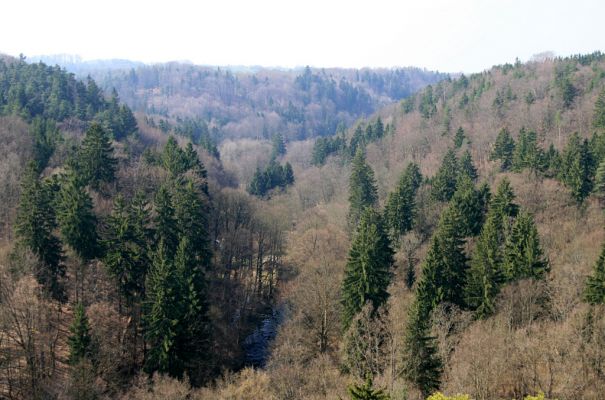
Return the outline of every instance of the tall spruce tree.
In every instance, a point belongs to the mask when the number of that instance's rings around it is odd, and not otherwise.
[[[522,211],[517,217],[507,238],[504,253],[504,269],[507,279],[511,281],[526,278],[542,279],[549,271],[549,266],[548,261],[544,258],[543,251],[540,244],[537,229],[531,215]]]
[[[459,127],[456,132],[455,135],[454,140],[454,144],[455,148],[460,148],[464,142],[464,141],[466,138],[464,130],[462,127]]]
[[[481,229],[487,209],[489,200],[489,189],[487,185],[483,185],[481,190],[476,189],[469,175],[462,175],[457,185],[457,189],[450,202],[450,207],[456,207],[462,217],[461,234],[466,237],[478,235]]]
[[[424,397],[428,396],[439,389],[443,372],[443,363],[438,354],[438,348],[434,337],[430,335],[431,325],[430,319],[431,310],[424,305],[417,299],[413,304],[410,310],[404,341],[403,375],[419,389]],[[418,290],[424,290],[420,286]]]
[[[173,200],[175,221],[181,238],[186,237],[189,243],[195,257],[207,266],[210,260],[209,236],[207,228],[208,226],[208,204],[204,194],[196,187],[192,181],[188,179],[178,183]]]
[[[91,357],[91,347],[92,341],[88,319],[84,307],[82,303],[77,303],[74,309],[72,325],[71,323],[69,330],[71,334],[68,339],[69,353],[69,362],[72,366],[78,364],[82,359]]]
[[[389,400],[390,398],[383,390],[379,389],[374,389],[372,379],[368,376],[364,384],[360,385],[354,384],[348,387],[348,390],[351,400]]]
[[[53,233],[57,225],[55,213],[52,205],[53,201],[53,195],[49,186],[39,179],[36,166],[32,161],[28,166],[22,179],[21,189],[21,196],[17,212],[15,227],[16,233],[20,243],[30,249],[41,261],[41,265],[36,271],[36,279],[54,299],[61,301],[66,299],[61,280],[65,273],[61,242]]]
[[[87,130],[78,155],[76,170],[84,185],[89,185],[97,191],[102,183],[109,183],[114,181],[117,161],[113,155],[113,148],[108,135],[99,123],[92,123]]]
[[[370,166],[366,163],[365,156],[363,151],[360,147],[356,153],[352,163],[352,169],[349,181],[349,219],[351,226],[355,227],[359,221],[362,214],[366,207],[376,207],[378,199],[376,184],[373,171]]]
[[[536,132],[532,130],[528,131],[524,128],[522,128],[519,134],[519,136],[512,159],[512,166],[515,171],[520,171],[527,168],[534,172],[542,171],[544,168],[544,152],[538,145]]]
[[[594,163],[589,144],[587,140],[582,140],[576,132],[570,138],[566,147],[563,152],[561,164],[560,177],[562,181],[571,191],[572,197],[580,203],[590,194],[593,185]]]
[[[457,158],[453,149],[449,149],[444,156],[442,163],[436,175],[431,179],[432,187],[432,191],[431,193],[434,199],[445,202],[450,200],[456,190],[456,184],[459,170]]]
[[[283,135],[280,133],[278,133],[273,136],[272,141],[272,150],[271,157],[275,159],[286,154],[286,147]]]
[[[165,247],[165,251],[168,258],[172,258],[175,254],[178,242],[179,229],[175,215],[175,211],[173,201],[173,197],[165,184],[159,188],[154,200],[155,215],[153,221],[155,228],[155,242],[158,243],[162,241]]]
[[[490,156],[492,160],[501,160],[501,170],[505,171],[509,170],[512,166],[513,162],[513,155],[515,151],[515,143],[509,132],[506,128],[502,128],[499,132]]]
[[[508,223],[512,218],[516,217],[519,211],[519,206],[514,201],[516,198],[509,179],[505,177],[501,181],[497,187],[495,195],[492,197],[490,205],[490,212],[500,216],[504,220]]]
[[[594,182],[593,192],[595,193],[602,203],[605,201],[605,158],[598,166],[596,170]]]
[[[473,163],[472,157],[468,148],[463,154],[460,159],[459,164],[459,171],[461,176],[467,176],[474,182],[477,180],[478,176],[477,170]]]
[[[596,305],[597,304],[605,304],[605,243],[602,247],[601,253],[597,261],[594,266],[592,275],[587,278],[583,294],[584,300],[590,304]]]
[[[96,227],[97,220],[93,211],[92,200],[90,196],[80,184],[74,172],[71,172],[62,183],[58,194],[57,207],[57,220],[63,241],[71,247],[78,255],[82,260],[87,261],[92,259],[99,255],[100,251]]]
[[[414,222],[416,211],[415,195],[422,179],[422,177],[419,171],[418,165],[414,163],[410,163],[402,175],[395,190],[389,194],[384,212],[386,225],[389,229],[392,235],[396,240],[402,235],[411,230]]]
[[[391,268],[394,262],[394,253],[390,246],[388,237],[384,230],[380,215],[374,210],[368,207],[363,212],[350,249],[344,277],[342,292],[343,314],[343,325],[346,330],[357,313],[359,313],[365,304],[370,302],[375,310],[387,301],[389,295],[387,291],[392,275]]]
[[[605,88],[599,94],[595,103],[594,111],[593,116],[593,126],[598,129],[605,129]]]

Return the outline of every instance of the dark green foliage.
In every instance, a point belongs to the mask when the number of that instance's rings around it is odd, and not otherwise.
[[[349,221],[351,226],[355,227],[366,207],[376,207],[378,199],[376,184],[373,171],[370,166],[366,163],[364,154],[362,149],[358,149],[352,163],[352,168],[349,183]]]
[[[561,164],[561,156],[552,143],[551,143],[548,149],[544,154],[544,158],[543,163],[545,176],[552,178],[558,176],[560,172]]]
[[[389,400],[390,398],[383,390],[379,389],[374,389],[371,377],[367,377],[365,383],[361,385],[354,384],[348,387],[348,390],[351,400]]]
[[[601,201],[605,200],[605,159],[597,167],[595,175],[593,192],[598,196]]]
[[[594,266],[592,275],[587,278],[583,295],[584,301],[594,305],[599,304],[605,304],[605,245],[603,245],[601,253],[597,261]]]
[[[421,304],[421,300],[417,300],[411,307],[404,340],[404,357],[403,375],[419,389],[424,397],[428,396],[439,389],[443,372],[443,363],[438,354],[438,348],[434,337],[430,335],[431,326],[430,319],[431,310]],[[424,290],[420,286],[417,290]]]
[[[358,124],[351,138],[349,148],[351,156],[354,157],[357,153],[359,149],[365,152],[366,138],[362,128],[362,124]]]
[[[69,328],[71,334],[68,339],[69,351],[69,363],[74,366],[84,359],[91,357],[91,339],[89,323],[84,307],[82,303],[78,303],[74,308],[73,319],[72,323]]]
[[[149,263],[148,252],[148,245],[151,235],[149,228],[150,219],[147,204],[142,195],[138,194],[128,206],[121,195],[115,198],[112,212],[107,219],[104,239],[105,255],[103,261],[110,273],[117,281],[120,292],[129,300],[141,297],[144,292],[145,277]]]
[[[172,135],[168,140],[162,152],[161,157],[162,166],[174,176],[176,176],[184,173],[191,168],[191,160],[188,158],[186,153],[180,148],[175,138]]]
[[[50,187],[39,179],[35,163],[30,163],[23,177],[21,194],[15,227],[16,233],[22,245],[26,246],[39,258],[41,265],[36,272],[37,281],[43,285],[47,292],[54,298],[61,301],[65,301],[65,294],[60,280],[65,275],[61,242],[53,233],[57,225],[54,210],[52,206],[53,200],[53,194]]]
[[[163,242],[163,251],[165,256],[171,257],[175,254],[178,243],[179,228],[176,221],[173,197],[166,185],[162,185],[156,194],[154,201],[155,214],[153,221],[155,228],[155,243]]]
[[[37,117],[33,119],[31,126],[31,133],[33,137],[34,157],[39,171],[42,171],[47,165],[50,158],[54,152],[58,141],[60,140],[60,134],[55,124],[52,120],[48,120]]]
[[[515,195],[513,191],[509,180],[505,176],[501,181],[496,190],[495,194],[492,198],[490,206],[490,213],[492,213],[492,208],[494,214],[499,216],[508,223],[509,219],[517,216],[520,207],[514,203]]]
[[[572,197],[580,203],[590,194],[593,185],[594,163],[589,143],[586,139],[582,140],[576,132],[570,138],[561,158],[560,179],[571,191]]]
[[[416,280],[416,276],[415,269],[414,260],[412,257],[408,257],[406,264],[405,275],[405,281],[406,287],[411,290]]]
[[[402,235],[411,230],[414,222],[416,211],[415,195],[422,179],[418,165],[414,163],[410,163],[406,168],[400,179],[398,184],[394,191],[389,194],[384,212],[385,218],[385,223],[394,238],[398,238]]]
[[[493,160],[501,160],[501,169],[505,171],[509,170],[513,164],[513,155],[515,151],[515,143],[509,132],[506,128],[502,128],[498,134],[497,138],[491,153],[489,157]]]
[[[332,137],[321,137],[316,140],[313,148],[312,157],[312,164],[319,166],[324,164],[327,157],[332,154],[337,154],[346,151],[346,141],[344,137],[340,135]]]
[[[537,145],[537,136],[535,131],[527,131],[522,127],[513,155],[512,166],[515,171],[520,171],[527,168],[535,172],[542,171],[544,168],[544,157],[543,150]]]
[[[160,128],[167,133],[171,130],[176,134],[185,137],[194,143],[202,147],[211,155],[217,159],[221,158],[218,150],[216,142],[218,134],[217,135],[216,126],[210,129],[204,120],[197,118],[184,118],[176,117],[177,123],[174,127],[170,127],[164,120],[160,120]]]
[[[436,103],[437,99],[433,96],[433,87],[429,84],[425,89],[422,94],[421,101],[419,106],[419,110],[423,118],[429,119],[436,114],[437,110]]]
[[[590,148],[593,158],[594,164],[597,165],[603,160],[605,159],[605,130],[600,131],[598,130],[593,133],[593,135],[590,140]]]
[[[598,129],[605,129],[605,88],[599,94],[595,103],[594,109],[593,120],[593,126]]]
[[[175,220],[181,240],[186,238],[191,251],[191,256],[200,263],[207,265],[210,260],[210,250],[208,240],[208,205],[204,193],[197,188],[191,180],[186,180],[179,184],[175,191],[173,199]]]
[[[472,157],[469,150],[466,150],[461,157],[459,163],[459,170],[461,178],[465,176],[469,177],[473,182],[476,181],[478,176],[477,171],[473,163]]]
[[[491,315],[495,310],[495,299],[504,280],[503,261],[503,250],[502,245],[504,241],[503,224],[502,218],[492,208],[483,227],[473,255],[467,275],[467,284],[465,288],[465,293],[467,306],[474,310],[476,318],[483,319]]]
[[[387,289],[391,280],[391,267],[394,261],[393,254],[387,234],[384,230],[380,215],[371,208],[366,208],[361,217],[349,253],[342,290],[343,316],[343,325],[346,330],[355,316],[363,307],[366,303],[370,302],[375,310],[386,302],[389,296]]]
[[[284,139],[281,133],[278,133],[273,136],[272,141],[272,150],[271,157],[275,159],[276,158],[282,156],[286,154],[286,147]]]
[[[97,191],[102,183],[109,183],[114,181],[117,164],[117,160],[113,157],[113,148],[106,132],[98,123],[92,123],[87,130],[77,157],[76,165],[74,169],[77,173],[83,185],[89,185]]]
[[[169,259],[162,241],[154,255],[146,283],[146,297],[144,318],[145,326],[145,335],[150,346],[144,369],[149,373],[157,372],[166,373],[173,377],[182,378],[186,372],[194,384],[199,384],[208,361],[207,348],[209,329],[207,317],[206,293],[204,277],[194,257],[187,239],[182,239],[179,243],[174,259]]]
[[[531,215],[521,212],[517,217],[507,238],[504,253],[504,271],[507,279],[510,281],[527,278],[542,279],[548,273],[550,268],[548,262],[544,257],[542,249],[539,240],[537,229]]]
[[[575,97],[579,94],[578,91],[572,82],[572,76],[576,69],[576,65],[575,62],[567,62],[565,63],[561,63],[556,66],[555,71],[554,83],[559,92],[565,108],[569,108],[573,103]]]
[[[64,180],[61,185],[58,195],[56,211],[57,220],[63,241],[71,247],[78,255],[82,260],[87,261],[92,259],[99,255],[100,250],[98,244],[98,238],[96,228],[97,220],[93,210],[92,200],[82,185],[81,187],[75,175],[72,171]]]
[[[432,189],[431,193],[434,199],[445,202],[450,200],[456,190],[456,183],[458,178],[459,164],[453,149],[448,149],[444,157],[441,165],[436,175],[431,179]]]
[[[455,148],[460,148],[464,142],[464,141],[466,138],[464,130],[462,127],[459,127],[456,132],[454,139],[454,144]]]
[[[478,235],[481,229],[489,200],[489,188],[484,184],[481,190],[476,189],[470,177],[463,175],[457,184],[457,189],[452,198],[450,203],[450,207],[455,207],[462,216],[461,234],[466,237]]]
[[[288,161],[284,166],[272,159],[266,169],[262,172],[258,167],[247,189],[250,194],[262,197],[268,194],[268,192],[276,188],[284,189],[288,186],[294,184],[294,173],[291,165]]]

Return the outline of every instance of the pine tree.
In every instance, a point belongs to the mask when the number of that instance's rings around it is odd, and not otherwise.
[[[176,219],[172,196],[166,185],[162,185],[159,189],[154,200],[155,218],[154,216],[153,221],[155,228],[155,242],[159,243],[161,240],[164,244],[166,253],[169,259],[174,255],[178,244],[178,238],[179,230]]]
[[[99,255],[100,250],[98,244],[98,238],[96,230],[96,225],[97,221],[93,211],[92,200],[89,195],[79,183],[74,173],[70,173],[63,182],[59,191],[57,205],[57,221],[64,242],[73,248],[80,258],[85,261],[89,261]]]
[[[196,188],[191,180],[186,180],[178,184],[173,198],[175,222],[178,230],[178,236],[182,238],[187,238],[194,256],[207,266],[210,260],[210,254],[208,226],[208,204],[204,194]]]
[[[173,136],[170,136],[161,154],[161,159],[163,167],[174,177],[187,171],[191,166],[191,161],[179,146],[176,140]]]
[[[512,160],[512,166],[515,171],[520,171],[528,167],[532,172],[542,171],[544,168],[544,157],[543,150],[538,146],[536,133],[533,131],[527,131],[523,128],[522,128],[519,135],[518,141],[515,147]]]
[[[491,209],[486,222],[483,227],[473,255],[467,275],[467,283],[465,289],[466,303],[471,309],[475,310],[475,318],[482,319],[488,317],[495,311],[495,299],[504,280],[503,261],[503,248],[504,237],[502,227],[502,217]]]
[[[489,188],[484,184],[482,191],[476,189],[471,179],[468,175],[462,175],[458,183],[457,188],[450,202],[450,207],[455,207],[462,216],[461,234],[466,237],[478,235],[481,229],[487,209],[489,198]]]
[[[21,244],[27,247],[38,257],[42,264],[36,272],[36,277],[38,281],[55,300],[65,301],[65,291],[60,281],[65,273],[61,242],[53,233],[57,225],[54,210],[52,206],[53,196],[49,187],[39,179],[36,166],[32,161],[26,169],[22,182],[21,196],[18,208],[15,229]]]
[[[501,167],[502,171],[507,171],[512,167],[513,161],[513,155],[515,151],[515,143],[509,132],[506,128],[502,128],[498,134],[497,138],[491,153],[489,157],[493,160],[501,160]]]
[[[460,148],[464,142],[464,141],[466,138],[464,130],[462,127],[459,127],[456,132],[454,139],[454,144],[455,148]]]
[[[388,400],[391,398],[382,390],[373,388],[373,383],[371,377],[368,376],[364,384],[360,385],[354,384],[348,387],[348,389],[351,400]]]
[[[592,275],[587,278],[583,296],[585,301],[593,305],[600,304],[605,304],[605,244],[604,244],[600,255],[594,266]]]
[[[378,198],[376,184],[373,171],[370,166],[366,163],[364,154],[362,149],[358,149],[352,163],[352,169],[349,181],[349,221],[354,228],[359,221],[361,215],[366,207],[373,207],[377,205]]]
[[[458,176],[458,162],[454,150],[450,149],[446,152],[440,168],[435,176],[432,180],[432,195],[436,200],[445,202],[450,200],[456,189],[456,184]]]
[[[472,157],[469,150],[466,150],[460,159],[459,166],[460,176],[468,176],[474,183],[478,177],[477,171],[473,163]]]
[[[605,200],[605,158],[599,165],[596,171],[594,182],[594,187],[593,192],[598,196],[602,204]]]
[[[177,351],[179,329],[183,312],[179,299],[179,288],[175,269],[167,254],[166,246],[161,240],[153,257],[151,268],[147,276],[146,287],[146,298],[144,319],[145,327],[145,335],[150,347],[146,358],[145,369],[148,373],[158,372],[168,374],[174,377],[182,377],[185,366],[181,353]]]
[[[598,129],[605,129],[605,88],[599,94],[595,103],[593,118],[593,126]]]
[[[384,231],[380,215],[374,210],[367,207],[362,215],[349,253],[342,290],[343,316],[343,325],[346,330],[355,316],[363,307],[366,303],[370,302],[375,310],[387,301],[389,295],[387,289],[390,283],[392,274],[390,270],[394,260],[388,237]]]
[[[394,191],[389,194],[384,212],[385,216],[385,223],[391,232],[392,236],[397,239],[402,235],[411,230],[414,222],[416,211],[415,195],[422,179],[417,164],[411,163],[406,168],[400,179],[398,184]]]
[[[403,373],[407,379],[413,383],[421,392],[424,398],[439,389],[443,372],[443,363],[439,356],[435,338],[430,335],[430,317],[431,311],[418,300],[411,307],[404,340],[404,357]],[[418,290],[423,290],[420,286]]]
[[[562,181],[571,191],[572,197],[580,203],[589,195],[592,189],[592,182],[594,170],[593,160],[589,144],[587,140],[582,141],[576,132],[570,138],[562,156],[560,176]]]
[[[72,323],[69,328],[71,334],[68,339],[69,351],[69,362],[72,366],[78,364],[82,359],[91,357],[91,339],[89,323],[84,307],[82,303],[78,303],[74,309],[74,314]]]
[[[491,200],[490,207],[490,214],[493,208],[493,214],[497,215],[508,223],[512,218],[516,217],[519,211],[519,206],[514,202],[515,198],[515,195],[513,191],[509,180],[505,176],[501,181],[498,186],[495,194]],[[508,229],[505,225],[503,229]]]
[[[122,196],[118,195],[115,199],[112,211],[106,222],[105,236],[103,242],[106,249],[103,261],[109,272],[117,281],[120,292],[129,300],[143,297],[145,278],[149,262],[148,255],[148,243],[151,235],[148,228],[149,220],[149,215],[146,204],[140,195],[136,195],[129,208]]]
[[[98,123],[92,123],[86,132],[78,157],[76,170],[84,185],[90,185],[93,189],[98,190],[101,184],[113,182],[115,178],[116,166],[117,162],[113,155],[113,148],[106,132]]]
[[[272,141],[272,151],[271,156],[273,159],[277,158],[286,154],[286,147],[284,139],[282,133],[278,133],[273,136]]]
[[[549,266],[548,261],[544,259],[543,252],[540,245],[537,229],[531,215],[522,211],[517,217],[507,238],[504,254],[504,269],[507,279],[511,281],[526,278],[542,279],[549,271]]]

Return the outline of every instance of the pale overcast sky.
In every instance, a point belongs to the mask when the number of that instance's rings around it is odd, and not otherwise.
[[[0,25],[0,52],[13,55],[70,54],[79,54],[85,59],[121,58],[149,62],[189,60],[197,64],[216,65],[313,66],[370,67],[418,66],[448,72],[476,72],[504,62],[513,62],[518,56],[523,62],[538,52],[552,51],[559,56],[605,49],[605,0],[382,0],[358,1],[302,0],[168,0],[157,1],[111,0],[6,0],[2,6],[2,21]]]

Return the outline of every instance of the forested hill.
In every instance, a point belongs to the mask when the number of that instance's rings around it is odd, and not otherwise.
[[[289,140],[333,134],[340,124],[348,126],[360,117],[367,116],[386,104],[405,98],[428,84],[444,79],[448,75],[416,68],[386,69],[281,69],[255,68],[245,69],[197,66],[175,62],[164,64],[142,66],[120,70],[113,69],[89,68],[78,64],[77,73],[84,78],[88,73],[109,93],[114,87],[123,101],[135,110],[144,112],[155,119],[155,123],[169,124],[180,118],[190,118],[199,119],[214,129],[212,139],[218,143],[225,138],[270,138],[273,134],[281,133]]]

